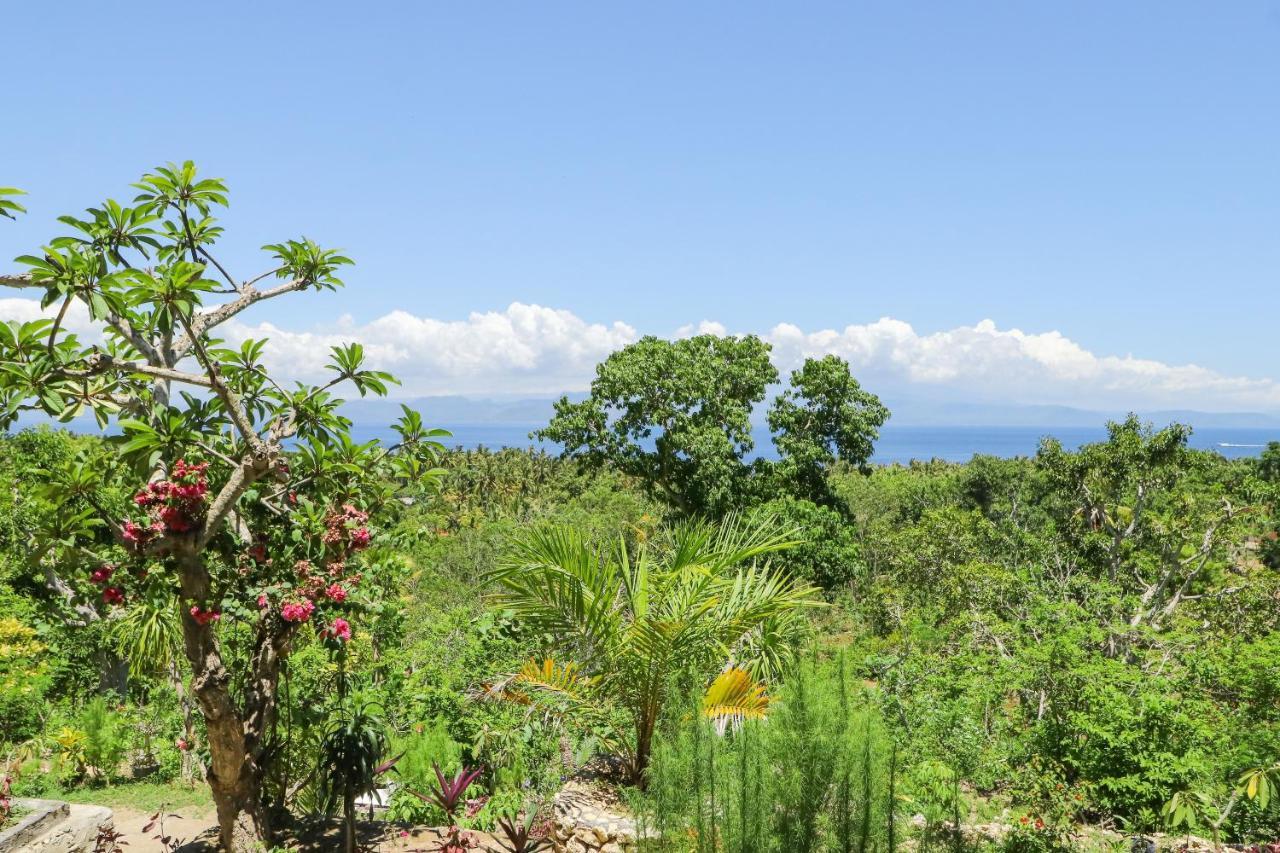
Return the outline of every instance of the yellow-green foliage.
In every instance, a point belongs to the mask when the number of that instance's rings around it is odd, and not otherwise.
[[[46,681],[46,646],[38,640],[35,630],[12,617],[0,618],[0,743],[21,741],[34,735],[38,730]]]

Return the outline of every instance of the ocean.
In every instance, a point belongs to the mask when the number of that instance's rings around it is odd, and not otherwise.
[[[891,424],[883,427],[871,461],[880,464],[908,463],[913,460],[937,459],[955,462],[967,461],[977,453],[1007,458],[1033,455],[1043,437],[1052,436],[1069,449],[1106,439],[1105,427],[1057,427],[895,426]],[[493,449],[504,447],[541,447],[553,453],[561,449],[555,444],[534,442],[528,434],[545,424],[439,424],[453,433],[453,437],[445,441],[446,446],[472,449],[481,446]],[[1280,441],[1280,429],[1207,427],[1194,430],[1190,440],[1191,447],[1213,450],[1228,458],[1258,456],[1269,441]],[[776,455],[768,430],[761,428],[754,431],[755,455],[770,458]],[[375,437],[393,441],[396,435],[389,430],[357,427],[353,431],[355,439],[366,440]]]

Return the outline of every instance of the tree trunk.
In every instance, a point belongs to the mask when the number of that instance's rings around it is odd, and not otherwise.
[[[349,788],[344,793],[344,816],[343,827],[344,853],[357,853],[356,834],[356,820],[355,797],[354,791]]]
[[[261,781],[253,772],[246,772],[227,783],[210,773],[210,783],[219,821],[221,848],[229,853],[246,853],[268,849],[270,833],[266,810],[261,803]]]
[[[246,687],[243,712],[237,708],[231,693],[231,678],[222,661],[214,627],[200,624],[184,609],[182,620],[185,653],[192,667],[192,691],[205,720],[210,759],[207,777],[218,814],[222,848],[229,853],[263,849],[270,842],[269,814],[262,801],[263,739],[274,717],[280,661],[291,634],[273,634],[265,620],[260,624],[256,639],[252,683]],[[210,600],[210,578],[201,556],[193,551],[177,554],[183,598],[205,607]]]
[[[642,790],[646,787],[646,771],[650,760],[652,740],[656,724],[656,714],[651,714],[647,709],[638,722],[636,736],[636,748],[633,760],[632,773],[632,783]]]

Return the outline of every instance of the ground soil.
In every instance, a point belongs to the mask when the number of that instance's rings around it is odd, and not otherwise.
[[[362,848],[380,853],[410,853],[414,851],[435,851],[441,840],[438,829],[374,821],[360,824],[360,841]],[[185,843],[178,849],[184,853],[205,853],[217,850],[217,822],[213,811],[191,808],[175,812],[175,816],[165,816],[164,832]],[[157,827],[147,834],[142,831],[153,815],[128,808],[118,808],[115,813],[115,828],[124,835],[120,840],[128,842],[127,853],[164,853],[167,849],[155,836],[160,833]],[[281,834],[288,849],[307,852],[332,851],[340,849],[340,826],[335,820],[325,823],[306,823]],[[488,845],[479,849],[496,849],[488,836],[480,835],[480,839]]]

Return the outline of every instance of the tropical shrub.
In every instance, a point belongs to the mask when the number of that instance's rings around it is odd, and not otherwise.
[[[656,725],[676,679],[683,675],[702,687],[712,684],[721,694],[716,705],[725,716],[759,713],[759,691],[748,681],[712,680],[718,672],[747,671],[758,680],[779,676],[789,660],[803,611],[814,603],[815,589],[795,582],[763,561],[795,544],[791,534],[769,519],[746,521],[731,517],[721,524],[685,523],[630,550],[624,539],[613,549],[595,550],[573,528],[557,527],[528,531],[493,577],[500,585],[499,605],[509,609],[527,630],[542,634],[549,650],[564,656],[563,664],[550,657],[534,660],[491,692],[521,702],[537,696],[565,714],[585,720],[624,755],[632,781],[643,782]],[[624,733],[608,709],[622,708],[631,733]]]
[[[687,706],[666,715],[658,733],[647,789],[633,796],[642,835],[652,839],[648,849],[743,853],[885,850],[895,837],[894,746],[871,693],[845,676],[844,661],[802,664],[786,679],[769,720],[743,720],[739,726],[721,729]]]
[[[48,682],[45,645],[39,641],[35,630],[12,617],[0,617],[0,745],[17,743],[35,736],[41,727],[45,692]]]
[[[41,521],[31,543],[32,560],[71,616],[82,624],[97,623],[114,610],[165,594],[179,605],[184,648],[209,755],[208,779],[218,812],[222,844],[228,850],[255,849],[270,838],[270,822],[263,795],[283,662],[304,625],[337,643],[350,638],[350,619],[364,609],[380,565],[364,558],[381,521],[398,511],[397,493],[433,480],[429,461],[439,447],[416,414],[405,408],[395,446],[353,442],[333,389],[342,383],[364,394],[384,395],[393,377],[366,367],[360,344],[332,348],[329,382],[285,388],[262,366],[266,341],[249,339],[232,349],[215,337],[220,326],[262,300],[341,287],[338,271],[352,261],[305,238],[268,244],[269,268],[255,277],[235,278],[213,253],[222,231],[211,213],[229,200],[222,180],[199,177],[193,163],[161,167],[142,177],[132,207],[109,199],[84,217],[61,217],[70,232],[18,260],[29,271],[0,275],[0,286],[37,290],[53,318],[0,325],[0,419],[8,427],[22,411],[35,410],[65,422],[83,414],[119,428],[120,440],[92,445],[45,471],[33,491]],[[88,343],[65,327],[71,307],[84,311],[101,343]],[[246,666],[232,669],[229,658],[242,655]]]

